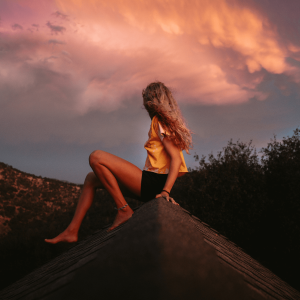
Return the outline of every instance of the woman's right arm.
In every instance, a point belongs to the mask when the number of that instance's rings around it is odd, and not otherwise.
[[[179,174],[179,169],[182,162],[179,148],[166,136],[165,136],[162,141],[166,151],[170,158],[170,167],[167,179],[165,184],[162,192],[155,197],[164,196],[167,200],[172,199],[171,202],[175,204],[178,204],[171,198],[169,198],[169,194],[167,192],[171,193],[170,192]]]

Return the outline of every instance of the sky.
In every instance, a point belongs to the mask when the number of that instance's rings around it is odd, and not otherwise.
[[[266,146],[275,133],[280,140],[283,136],[291,135],[300,124],[300,0],[294,0],[150,0],[0,0],[0,161],[26,172],[41,176],[82,183],[87,173],[91,170],[88,163],[89,154],[96,149],[107,151],[128,160],[142,169],[146,158],[145,144],[151,120],[142,105],[142,90],[153,81],[163,81],[172,91],[193,134],[194,147],[190,155],[184,154],[188,168],[196,166],[193,155],[206,155],[220,151],[230,139],[246,142],[252,140],[257,149]]]

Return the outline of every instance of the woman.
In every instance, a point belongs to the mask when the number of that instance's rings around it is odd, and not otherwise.
[[[182,152],[183,149],[188,153],[192,146],[191,132],[185,125],[179,109],[175,100],[172,95],[171,91],[161,82],[155,82],[148,85],[143,92],[143,103],[152,121],[149,133],[149,138],[144,147],[147,151],[147,158],[143,172],[134,165],[123,159],[109,153],[99,150],[94,151],[89,158],[89,162],[93,172],[90,172],[86,177],[81,195],[73,218],[70,224],[63,232],[53,239],[45,239],[46,242],[54,244],[61,242],[76,242],[78,239],[78,232],[83,219],[93,200],[96,188],[106,189],[112,197],[117,207],[117,215],[112,225],[108,230],[109,232],[132,217],[133,211],[126,202],[125,198],[126,196],[144,201],[148,201],[154,198],[163,197],[168,201],[178,205],[169,195],[177,177],[184,175],[188,171],[185,164]]]

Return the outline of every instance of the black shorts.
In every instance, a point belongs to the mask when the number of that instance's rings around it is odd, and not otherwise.
[[[155,196],[161,192],[164,186],[168,176],[168,174],[160,174],[148,171],[143,170],[142,172],[141,193],[141,201],[146,202],[155,198]]]

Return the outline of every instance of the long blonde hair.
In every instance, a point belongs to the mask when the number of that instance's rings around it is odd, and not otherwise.
[[[182,116],[179,108],[176,101],[173,96],[169,88],[166,87],[163,83],[159,82],[155,82],[150,84],[142,91],[143,101],[144,106],[148,113],[151,118],[157,116],[158,120],[164,129],[168,131],[170,134],[169,138],[174,142],[174,144],[182,150],[185,150],[189,155],[189,149],[192,149],[192,132],[188,129]]]

